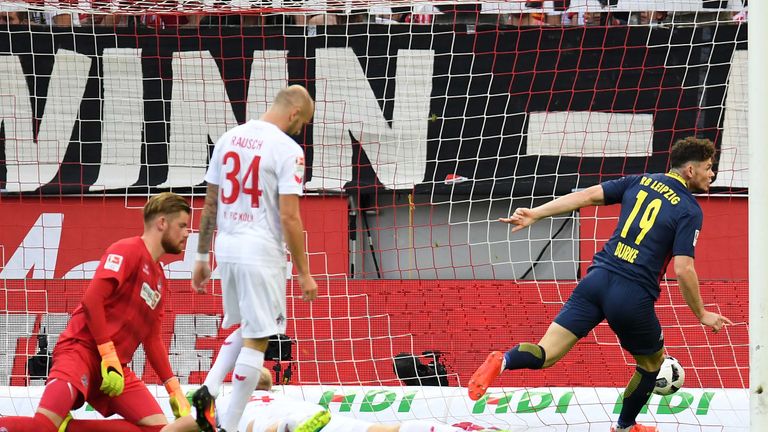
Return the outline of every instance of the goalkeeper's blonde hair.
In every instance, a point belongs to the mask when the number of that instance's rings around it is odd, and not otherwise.
[[[170,192],[163,192],[150,198],[145,205],[143,209],[143,214],[144,222],[147,223],[151,221],[158,215],[168,215],[177,213],[181,211],[188,213],[191,213],[191,208],[188,202],[181,196]]]

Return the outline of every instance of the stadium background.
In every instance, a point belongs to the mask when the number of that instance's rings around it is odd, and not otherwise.
[[[616,214],[607,208],[540,224],[528,236],[498,247],[510,237],[491,221],[518,205],[525,205],[624,174],[665,170],[672,141],[693,133],[713,139],[721,151],[715,196],[700,198],[706,217],[697,259],[704,298],[740,324],[729,329],[725,342],[697,328],[673,282],[665,284],[659,310],[671,353],[693,369],[687,387],[744,388],[748,386],[747,315],[748,306],[745,177],[740,161],[745,123],[727,125],[735,76],[733,59],[746,52],[746,25],[713,23],[695,26],[544,29],[469,28],[457,25],[447,31],[379,26],[328,28],[319,37],[305,38],[301,30],[265,29],[201,33],[89,29],[47,33],[21,28],[0,32],[3,94],[15,96],[17,103],[4,105],[0,142],[0,244],[2,248],[2,343],[10,349],[0,354],[0,376],[6,385],[26,384],[26,360],[38,349],[36,336],[43,327],[53,340],[83,292],[92,263],[112,240],[138,233],[138,209],[148,193],[169,189],[188,195],[199,193],[207,155],[218,133],[260,110],[248,97],[254,91],[267,101],[270,89],[254,89],[252,59],[260,56],[261,78],[280,88],[269,66],[284,58],[288,81],[307,85],[314,95],[326,94],[325,109],[305,135],[310,196],[304,200],[308,245],[324,297],[310,308],[298,301],[290,302],[297,368],[292,383],[317,384],[397,385],[390,360],[394,353],[441,350],[453,385],[463,384],[487,351],[540,336],[611,227]],[[164,330],[175,369],[191,383],[200,382],[226,333],[219,330],[219,298],[192,295],[188,289],[189,258],[165,257],[171,280],[170,309]],[[596,154],[546,153],[546,143],[530,128],[536,117],[565,113],[652,115],[650,130],[625,130],[619,141],[633,143],[633,134],[649,138],[650,147]],[[553,370],[504,375],[500,386],[624,386],[628,377],[627,359],[607,327],[601,326]],[[110,81],[126,81],[138,70],[141,111],[108,125]],[[428,102],[420,118],[405,119],[398,102],[424,102],[397,89],[409,85],[397,71],[428,65]],[[373,136],[395,133],[406,142],[419,142],[404,156],[394,149],[400,141],[368,140],[371,126],[356,111],[356,103],[374,101],[375,114],[362,110],[379,125]],[[351,83],[362,73],[371,94],[337,94],[339,84],[326,82],[328,72],[349,72]],[[110,70],[108,58],[115,48],[140,51],[120,51],[130,61]],[[152,383],[156,378],[139,354],[134,365]],[[117,141],[139,145],[122,153],[108,153]],[[468,178],[459,184],[443,181],[450,173]],[[408,160],[405,171],[386,168]]]

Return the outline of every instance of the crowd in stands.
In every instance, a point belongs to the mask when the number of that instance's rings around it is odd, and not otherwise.
[[[36,11],[32,8],[16,9],[12,7],[0,12],[0,25],[20,25],[68,27],[102,26],[107,27],[141,26],[160,29],[211,27],[224,25],[237,26],[291,25],[306,26],[324,26],[366,23],[396,25],[463,24],[479,24],[509,26],[578,26],[647,25],[694,21],[704,14],[656,11],[626,12],[612,11],[612,0],[590,0],[590,6],[571,7],[571,0],[549,0],[546,8],[544,0],[525,1],[525,12],[503,13],[482,13],[478,4],[470,4],[433,6],[428,4],[413,6],[397,6],[393,7],[374,5],[367,9],[340,11],[320,11],[312,13],[238,13],[211,15],[200,13],[182,14],[178,13],[139,15],[88,14],[77,11]],[[747,0],[743,0],[743,10],[731,12],[714,12],[714,19],[721,22],[730,20],[742,22],[747,20]],[[705,20],[712,21],[713,12]]]

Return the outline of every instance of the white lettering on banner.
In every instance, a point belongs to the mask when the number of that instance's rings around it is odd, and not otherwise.
[[[52,279],[55,273],[64,215],[60,213],[42,213],[30,229],[20,244],[15,249],[11,257],[0,272],[0,279],[26,279],[32,269],[31,279]]]
[[[179,260],[171,262],[164,266],[165,277],[170,280],[187,280],[191,278],[192,269],[196,260],[197,249],[199,233],[190,233],[186,243],[186,246],[183,260]],[[211,280],[219,280],[220,277],[217,266],[212,269]]]
[[[37,168],[31,153],[33,149],[33,117],[28,88],[20,61],[18,56],[0,56],[0,110],[0,119],[5,130],[6,138],[5,144],[8,161],[8,183],[6,187],[9,191],[31,190],[39,186],[36,180],[31,179],[28,171],[32,170],[36,172]]]
[[[306,185],[310,189],[341,189],[352,177],[350,132],[366,151],[380,180],[388,188],[405,189],[422,182],[426,167],[426,143],[433,75],[434,52],[430,50],[398,50],[394,108],[392,121],[388,122],[354,51],[350,48],[321,48],[316,51],[316,93],[317,107],[314,140],[313,179]],[[10,192],[31,191],[54,178],[66,152],[88,79],[92,57],[61,49],[57,51],[36,143],[33,134],[34,116],[28,86],[18,56],[0,56],[0,120],[6,132],[7,176],[6,190]],[[236,122],[218,66],[208,51],[174,53],[172,64],[174,81],[171,108],[168,177],[163,187],[184,187],[201,183],[207,166],[208,141],[213,142]],[[141,168],[141,147],[144,118],[144,93],[140,48],[106,48],[102,56],[104,97],[100,171],[91,190],[131,186],[138,178]],[[652,152],[653,114],[639,114],[569,111],[508,114],[528,116],[527,153],[532,155],[614,157],[646,157]],[[717,184],[735,187],[748,187],[746,132],[746,51],[734,51],[726,101]],[[264,112],[275,95],[288,81],[287,52],[283,50],[258,50],[253,53],[247,99],[247,118],[257,118]]]
[[[394,117],[391,127],[387,122],[353,51],[348,49],[318,49],[318,77],[333,77],[340,67],[352,78],[348,81],[329,79],[326,86],[318,86],[318,115],[326,119],[322,127],[315,127],[316,160],[337,160],[329,166],[317,166],[316,187],[339,189],[351,178],[352,164],[337,161],[351,161],[351,143],[348,130],[360,141],[370,156],[382,182],[390,188],[406,188],[422,181],[426,163],[426,128],[431,90],[434,52],[430,50],[399,50],[398,55]],[[12,147],[17,142],[32,143],[32,115],[26,83],[17,57],[4,58],[2,68],[11,70],[3,94],[13,95],[18,102],[6,105],[3,118],[13,122],[13,131],[25,126],[9,143],[9,154],[28,154],[9,164],[8,191],[32,190],[50,180],[58,169],[67,147],[87,79],[90,58],[60,49],[56,60],[43,123],[39,137],[48,157],[34,154],[34,146],[22,146],[22,153]],[[208,51],[175,53],[173,61],[174,83],[171,104],[171,132],[168,158],[169,174],[163,187],[186,186],[201,183],[207,165],[207,141],[215,142],[222,133],[237,124],[216,63]],[[130,186],[138,177],[141,161],[141,132],[144,112],[140,50],[116,48],[104,51],[104,126],[102,140],[102,165],[92,190]],[[253,119],[264,112],[275,95],[287,82],[287,51],[255,51],[248,94],[248,116]],[[65,67],[75,72],[64,77],[56,74]],[[48,123],[55,133],[46,133]],[[32,163],[51,159],[49,164]],[[65,87],[64,78],[73,82]],[[63,87],[76,97],[65,94]],[[333,104],[341,104],[339,111]]]
[[[749,134],[748,125],[748,50],[734,51],[729,80],[724,113],[723,129],[717,175],[714,185],[719,186],[727,186],[738,188],[749,186],[749,153],[748,138]]]
[[[188,383],[189,375],[194,372],[205,372],[209,370],[213,361],[213,350],[200,350],[195,348],[197,339],[203,337],[214,337],[218,336],[218,330],[221,318],[217,315],[189,314],[175,314],[174,333],[169,350],[169,356],[173,370],[182,383]]]
[[[75,266],[64,275],[62,279],[87,280],[92,279],[101,261],[96,260],[82,263]]]
[[[169,156],[170,171],[167,185],[188,185],[201,183],[206,169],[208,138],[214,143],[227,128],[234,126],[235,122],[217,66],[208,51],[176,54],[173,65],[175,79],[172,107],[171,149]],[[141,166],[141,137],[144,119],[144,105],[140,49],[110,48],[104,50],[104,110],[102,160],[98,178],[91,190],[129,186],[138,179]],[[287,51],[281,50],[254,51],[248,94],[248,118],[258,118],[288,81],[287,64]],[[190,149],[189,143],[200,144]],[[22,81],[23,89],[26,93],[26,84]]]
[[[503,431],[532,430],[545,430],[549,432],[584,432],[609,429],[618,417],[618,402],[623,389],[613,388],[561,388],[493,389],[502,393],[498,396],[513,395],[507,411],[498,413],[493,410],[477,411],[477,405],[489,400],[492,406],[500,400],[488,398],[473,403],[466,395],[466,389],[459,387],[371,387],[347,386],[338,390],[328,386],[300,386],[288,385],[277,388],[275,392],[296,399],[328,406],[334,416],[344,416],[377,423],[391,423],[409,420],[432,420],[451,425],[461,423],[470,430],[495,429]],[[684,389],[668,397],[652,396],[647,408],[638,418],[638,422],[659,425],[661,429],[682,432],[716,431],[721,432],[749,432],[749,397],[747,389],[708,389]],[[0,387],[0,412],[18,415],[32,415],[42,393],[42,387]],[[155,397],[169,419],[173,419],[167,395],[161,385],[149,385],[149,390]],[[99,418],[100,414],[82,407],[73,412],[73,416],[80,419]],[[539,395],[551,403],[545,408],[528,405],[541,403],[529,395]],[[227,397],[221,397],[216,403],[226,410]],[[562,405],[555,404],[565,399],[569,402]]]
[[[4,251],[12,251],[12,255],[5,265],[0,267],[0,279],[16,280],[27,279],[31,269],[31,279],[54,279],[56,271],[64,213],[42,213],[27,233],[21,243],[12,249],[7,246],[3,245]],[[199,233],[191,233],[188,238],[183,260],[173,261],[164,267],[166,278],[172,280],[189,279],[194,265]],[[74,280],[87,280],[92,278],[99,264],[99,259],[78,264],[64,274],[63,279]],[[216,281],[220,276],[215,269],[211,277]]]
[[[190,279],[193,266],[195,262],[199,236],[199,233],[190,233],[187,239],[185,252],[183,260],[171,262],[164,267],[165,275],[167,279]]]
[[[527,154],[580,157],[649,157],[653,150],[653,114],[636,114],[566,111],[564,112],[532,112],[528,114]]]
[[[222,134],[237,124],[218,66],[208,50],[194,52],[177,52],[173,54],[172,66],[173,72],[173,85],[171,109],[170,142],[168,156],[168,178],[160,187],[184,187],[201,183],[204,177],[207,166],[209,140],[215,143]]]
[[[351,48],[317,49],[316,74],[317,79],[315,119],[323,119],[315,123],[313,129],[314,150],[313,179],[305,185],[309,189],[341,189],[352,177],[352,153],[350,132],[362,145],[383,185],[393,189],[410,188],[422,182],[426,166],[426,141],[433,73],[434,50],[399,50],[397,56],[395,103],[392,124],[388,123],[356,55]]]
[[[422,181],[426,168],[426,142],[433,74],[434,51],[428,50],[398,50],[393,120],[388,123],[356,55],[351,48],[321,48],[316,51],[317,107],[314,135],[313,179],[306,185],[310,189],[341,189],[352,177],[350,133],[362,144],[384,186],[404,190]],[[6,132],[7,182],[5,189],[10,192],[31,191],[52,180],[59,169],[69,144],[94,58],[60,48],[56,54],[42,118],[36,139],[33,131],[34,119],[27,82],[18,56],[0,56],[0,120]],[[208,140],[214,141],[236,122],[217,64],[208,51],[175,52],[172,65],[174,80],[167,182],[158,186],[188,186],[201,183],[207,164]],[[142,127],[145,120],[141,50],[132,48],[105,48],[101,60],[103,64],[103,92],[101,166],[92,190],[128,187],[138,179],[141,168]],[[652,152],[652,114],[637,114],[574,111],[507,114],[528,116],[527,154],[611,157],[646,157]],[[716,185],[748,187],[746,124],[747,76],[746,71],[747,51],[734,51],[725,104],[719,170]],[[247,118],[258,118],[276,94],[288,82],[287,50],[255,50],[247,94]]]
[[[288,77],[287,62],[288,52],[284,50],[263,50],[253,52],[253,63],[251,69],[248,91],[247,108],[247,119],[257,119],[265,112],[279,91],[287,85],[288,81]]]
[[[31,335],[36,319],[36,315],[32,314],[20,314],[4,313],[0,315],[0,328],[4,329],[0,334],[0,385],[7,385],[10,383],[9,379],[12,373],[18,341]]]
[[[142,133],[144,119],[143,76],[141,61],[141,49],[125,48],[105,48],[102,59],[103,67],[103,91],[104,97],[102,131],[101,163],[98,178],[90,190],[124,187],[132,184],[139,178],[141,159]]]
[[[69,143],[74,123],[77,117],[92,61],[88,56],[59,48],[56,54],[47,93],[44,116],[41,122],[36,141],[33,141],[33,115],[31,109],[29,91],[17,56],[4,56],[0,57],[0,102],[0,113],[6,129],[6,155],[8,155],[6,189],[11,192],[31,191],[50,181],[58,171]]]

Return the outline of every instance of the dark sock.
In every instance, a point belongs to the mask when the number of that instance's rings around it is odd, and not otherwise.
[[[515,346],[504,354],[505,362],[505,369],[511,370],[527,368],[528,369],[542,369],[546,356],[545,350],[541,346],[529,343],[522,343]]]
[[[36,413],[34,417],[10,416],[0,417],[0,430],[6,430],[12,432],[57,432],[57,427],[44,414]]]
[[[624,392],[622,409],[618,421],[618,427],[625,428],[634,425],[637,416],[648,401],[655,384],[656,378],[659,371],[651,372],[646,371],[636,366],[636,371],[629,382]]]

